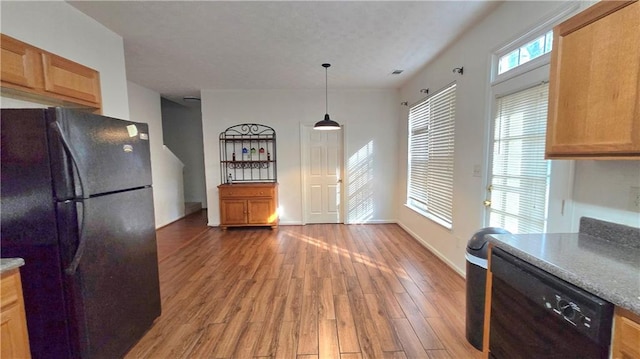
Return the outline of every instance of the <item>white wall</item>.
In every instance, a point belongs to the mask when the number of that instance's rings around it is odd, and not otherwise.
[[[161,102],[162,112],[163,136],[165,145],[185,164],[183,175],[184,185],[184,198],[185,202],[201,202],[203,208],[207,208],[204,162],[204,156],[202,138],[202,115],[199,107],[188,107],[162,98]]]
[[[466,242],[474,232],[483,226],[483,200],[486,193],[484,187],[486,173],[487,140],[490,67],[490,61],[492,52],[517,38],[556,13],[563,4],[559,2],[518,2],[503,3],[493,12],[465,34],[435,60],[427,66],[401,89],[401,101],[416,102],[421,98],[420,88],[429,88],[433,93],[454,80],[458,83],[457,94],[455,148],[453,229],[449,230],[425,218],[403,205],[406,196],[407,128],[408,106],[401,110],[399,123],[400,149],[398,190],[399,196],[398,223],[460,273],[464,274]],[[473,177],[473,165],[483,165],[482,177]],[[452,68],[464,66],[464,76],[453,74]]]
[[[640,187],[640,161],[604,161],[582,160],[576,162],[575,178],[573,192],[574,209],[572,225],[573,231],[578,231],[580,217],[585,216],[640,228],[640,213],[633,209],[633,199],[630,193],[631,186]]]
[[[184,199],[182,173],[183,165],[163,144],[163,134],[160,95],[156,92],[128,81],[128,87],[131,121],[142,122],[149,124],[149,134],[151,158],[154,205],[156,228],[163,226],[184,216]]]
[[[0,3],[1,11],[0,32],[40,48],[97,70],[100,74],[103,114],[112,117],[150,123],[150,133],[156,225],[161,226],[184,215],[184,207],[182,199],[182,180],[173,175],[180,163],[162,148],[162,127],[160,113],[160,98],[158,94],[134,84],[127,85],[124,55],[123,41],[121,37],[63,1],[39,2],[10,2],[4,1]],[[40,104],[3,97],[1,97],[1,107],[47,107]],[[131,116],[128,88],[132,91]]]
[[[129,112],[123,43],[122,38],[91,18],[80,12],[65,2],[61,1],[41,1],[35,2],[1,1],[0,6],[0,32],[37,47],[79,63],[99,71],[100,75],[103,110],[103,114],[108,116],[125,119],[129,118]],[[33,104],[2,98],[2,107],[33,107]]]
[[[325,91],[312,90],[287,91],[283,90],[229,91],[201,90],[203,131],[207,195],[209,206],[209,225],[219,225],[218,188],[220,183],[219,150],[218,138],[220,133],[230,126],[242,123],[258,123],[273,127],[277,134],[277,150],[279,193],[279,203],[281,211],[281,224],[299,224],[303,221],[300,144],[300,124],[313,124],[323,118],[325,111]],[[349,159],[367,144],[372,143],[373,198],[371,202],[374,206],[369,222],[395,222],[395,201],[394,192],[396,179],[397,139],[398,96],[396,90],[373,90],[363,91],[353,90],[329,91],[330,117],[344,126],[344,142],[345,168]],[[351,175],[347,170],[345,181],[347,186]],[[350,203],[345,203],[345,208],[349,208]]]

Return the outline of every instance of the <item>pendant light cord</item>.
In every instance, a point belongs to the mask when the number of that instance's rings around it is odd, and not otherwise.
[[[328,114],[328,74],[327,76],[328,71],[328,67],[325,67],[325,96],[326,112],[324,113]]]

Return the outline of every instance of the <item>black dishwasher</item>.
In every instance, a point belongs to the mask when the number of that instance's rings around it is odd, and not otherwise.
[[[498,248],[493,248],[491,258],[492,279],[489,352],[491,358],[504,359],[529,359],[609,358],[613,312],[613,305],[522,260]]]

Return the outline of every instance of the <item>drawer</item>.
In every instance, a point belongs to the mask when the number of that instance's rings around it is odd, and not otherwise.
[[[258,186],[260,187],[248,186],[231,185],[229,186],[223,186],[219,187],[219,193],[221,198],[236,198],[251,197],[249,198],[258,197],[274,197],[274,187]]]
[[[19,275],[18,270],[3,274],[0,283],[0,289],[1,293],[0,300],[0,307],[3,308],[14,303],[18,301],[19,296],[18,291],[20,285],[20,279]]]

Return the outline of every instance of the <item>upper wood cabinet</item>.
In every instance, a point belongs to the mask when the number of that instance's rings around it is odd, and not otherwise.
[[[0,84],[2,88],[2,92],[13,96],[55,105],[85,107],[99,111],[101,107],[100,77],[97,71],[77,63],[32,46],[3,34],[0,34],[1,62],[1,73]]]
[[[551,58],[550,90],[546,147],[546,157],[550,159],[559,158],[628,158],[637,159],[640,155],[640,1],[601,1],[554,28],[554,47]]]
[[[42,71],[38,64],[38,51],[21,42],[2,34],[1,43],[1,73],[2,87],[6,84],[10,84],[30,89],[34,89],[41,85]]]

